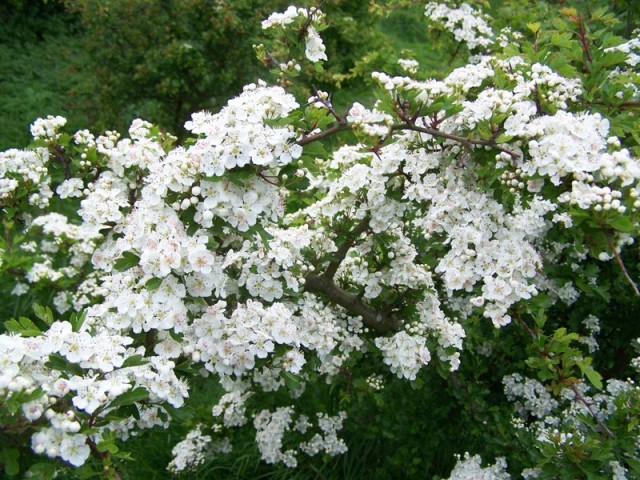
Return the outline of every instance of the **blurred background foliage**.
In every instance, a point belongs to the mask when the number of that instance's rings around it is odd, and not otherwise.
[[[89,128],[95,132],[111,129],[125,132],[132,119],[144,118],[183,138],[183,125],[192,112],[205,109],[215,111],[240,92],[243,85],[261,78],[274,80],[256,58],[251,47],[262,39],[261,21],[274,11],[282,11],[290,2],[283,0],[6,0],[0,3],[0,150],[29,144],[28,125],[37,117],[52,114],[67,116],[70,129]],[[350,98],[368,99],[369,72],[376,69],[399,75],[398,56],[421,59],[421,74],[436,77],[467,59],[465,52],[451,47],[452,39],[426,27],[423,14],[425,1],[412,0],[327,0],[321,3],[329,21],[329,28],[322,33],[330,60],[323,72],[305,71],[300,83],[334,91],[336,105],[345,106]],[[640,2],[632,0],[578,0],[573,2],[529,0],[477,0],[497,21],[497,26],[526,32],[526,23],[553,16],[553,10],[571,3],[586,12],[606,4],[624,19],[624,35],[629,36],[640,18]],[[303,0],[299,6],[308,6],[319,2]]]
[[[261,78],[268,80],[269,73],[256,59],[251,47],[260,40],[262,20],[272,12],[285,9],[289,2],[278,0],[9,0],[0,6],[0,148],[22,147],[29,143],[28,126],[35,118],[49,114],[59,114],[67,117],[71,128],[89,128],[94,131],[109,129],[125,131],[133,118],[144,118],[179,136],[184,137],[183,125],[191,113],[198,110],[218,110],[246,84]],[[362,88],[362,74],[372,67],[382,68],[391,54],[389,41],[380,34],[379,17],[369,15],[369,1],[334,0],[322,5],[332,23],[323,35],[331,58],[330,68],[312,80],[319,87]]]

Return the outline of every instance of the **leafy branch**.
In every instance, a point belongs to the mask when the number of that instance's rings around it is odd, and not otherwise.
[[[359,296],[349,293],[337,286],[333,280],[337,270],[349,251],[361,234],[368,230],[370,218],[366,215],[353,229],[349,231],[323,274],[310,274],[305,277],[305,289],[311,292],[323,294],[331,300],[344,308],[353,315],[361,316],[364,324],[379,333],[385,333],[399,330],[402,323],[389,312],[377,310],[362,300]]]

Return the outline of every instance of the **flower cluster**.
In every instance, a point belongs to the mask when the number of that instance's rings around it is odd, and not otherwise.
[[[78,225],[71,224],[66,216],[58,213],[49,213],[35,218],[29,227],[30,232],[37,232],[39,241],[34,245],[41,253],[41,261],[33,265],[27,273],[26,279],[31,283],[44,279],[54,280],[63,277],[73,278],[78,275],[88,262],[96,247],[97,242],[102,236],[96,226],[84,224]],[[57,269],[50,268],[54,261],[54,256],[61,250],[69,260],[69,264]]]
[[[318,25],[322,25],[324,14],[317,8],[313,7],[308,9],[304,8],[297,8],[293,6],[289,6],[285,12],[279,13],[272,13],[267,19],[262,22],[262,29],[268,29],[276,27],[285,29],[295,22],[298,26],[302,21],[305,34],[305,55],[311,62],[315,63],[321,60],[327,60],[324,43],[317,30]]]
[[[560,449],[585,444],[587,431],[585,423],[591,417],[602,428],[607,429],[606,423],[629,398],[629,395],[637,395],[639,389],[632,380],[622,381],[613,378],[607,382],[606,391],[592,393],[586,384],[580,383],[571,388],[567,388],[562,391],[560,401],[553,400],[542,384],[532,379],[525,379],[519,373],[504,377],[505,392],[508,398],[516,401],[516,416],[513,421],[515,427],[533,434],[539,442]],[[640,441],[640,437],[635,432],[633,436],[636,443]],[[614,472],[618,468],[614,465],[609,465]],[[532,478],[536,478],[535,472],[531,472]],[[534,420],[529,420],[529,415],[534,416]]]
[[[293,468],[297,466],[297,451],[299,450],[311,456],[317,455],[322,452],[332,457],[347,452],[347,447],[343,440],[337,437],[337,431],[341,429],[346,416],[344,411],[333,417],[323,413],[318,413],[318,428],[323,433],[315,433],[310,440],[301,442],[295,447],[284,450],[286,441],[285,434],[291,431],[304,435],[313,425],[305,415],[300,415],[294,420],[294,407],[280,407],[274,411],[262,410],[254,418],[254,425],[256,429],[256,442],[260,451],[262,459],[268,463],[283,463],[287,466]]]
[[[487,22],[487,18],[480,12],[476,10],[467,3],[463,3],[457,8],[452,8],[443,3],[429,2],[425,8],[425,16],[435,22],[442,25],[442,27],[454,34],[454,36],[457,41],[466,43],[470,50],[480,47],[485,48],[492,44],[494,35],[493,31]]]
[[[193,345],[193,351],[208,370],[223,375],[242,375],[247,371],[253,369],[257,359],[266,357],[273,353],[277,344],[291,345],[296,343],[297,330],[292,318],[292,313],[284,305],[276,303],[265,309],[260,302],[249,301],[244,305],[238,305],[229,318],[223,314],[227,303],[221,302],[207,308],[203,316],[196,319],[185,334],[185,345]],[[297,373],[302,365],[293,365],[288,368]]]
[[[186,392],[185,385],[175,377],[171,366],[150,358],[148,364],[128,367],[125,362],[128,357],[144,353],[131,347],[132,338],[113,334],[103,330],[94,332],[87,329],[75,332],[69,322],[55,322],[41,335],[29,338],[5,335],[0,335],[0,363],[3,372],[0,378],[0,398],[6,400],[21,393],[34,394],[32,400],[22,405],[22,414],[27,422],[47,422],[32,436],[31,443],[34,451],[39,454],[46,453],[50,458],[59,457],[75,466],[81,466],[89,456],[89,448],[86,444],[88,435],[80,432],[81,426],[75,416],[79,412],[102,417],[108,413],[110,404],[123,394],[134,389],[141,389],[148,392],[156,401],[165,400],[177,407],[181,405]],[[76,365],[82,374],[71,375],[65,372],[66,362]],[[124,431],[133,428],[143,428],[143,422],[132,420]],[[107,423],[104,428],[117,430],[121,427]],[[101,427],[93,440],[98,439],[102,433]],[[55,358],[55,362],[44,364]]]
[[[415,380],[417,374],[421,367],[427,364],[431,358],[430,352],[425,345],[425,338],[421,336],[412,336],[403,331],[397,333],[391,337],[377,338],[375,341],[376,345],[381,351],[383,355],[384,363],[390,366],[390,370],[399,376],[411,380]]]
[[[170,472],[176,473],[189,468],[194,468],[203,463],[206,457],[205,453],[210,447],[212,440],[211,436],[202,434],[202,425],[197,425],[195,429],[191,430],[184,439],[175,445],[172,451],[174,457],[167,467]]]
[[[398,63],[403,70],[410,74],[416,74],[418,71],[419,67],[419,63],[417,60],[411,59],[406,59],[402,58],[398,60]]]
[[[622,52],[628,55],[625,60],[625,63],[632,67],[637,66],[640,62],[640,39],[636,36],[628,41],[614,47],[611,47],[604,50],[606,53],[613,52]]]
[[[374,137],[382,137],[388,134],[394,119],[390,115],[380,111],[375,108],[372,110],[367,109],[361,104],[356,102],[349,111],[346,120],[355,127],[361,129],[367,135]]]
[[[11,290],[16,296],[55,286],[47,297],[66,321],[54,321],[51,311],[37,308],[38,323],[23,317],[6,323],[12,334],[0,335],[0,403],[16,402],[17,425],[28,425],[33,451],[80,467],[102,443],[135,435],[138,429],[167,425],[175,408],[182,408],[198,375],[220,388],[207,409],[212,413],[175,446],[169,470],[174,473],[201,465],[212,454],[230,450],[229,428],[253,428],[262,460],[296,467],[300,454],[337,456],[347,449],[337,434],[346,420],[346,413],[301,415],[289,404],[306,402],[325,382],[338,391],[346,378],[354,386],[344,404],[374,391],[376,403],[388,392],[384,373],[369,362],[377,361],[398,378],[423,381],[425,365],[435,362],[440,372],[457,370],[463,358],[463,342],[488,362],[501,348],[484,336],[482,316],[499,328],[516,319],[536,341],[546,335],[544,308],[554,303],[558,310],[575,303],[595,291],[604,299],[609,293],[598,285],[591,260],[615,258],[628,278],[619,251],[634,241],[640,206],[640,163],[616,119],[579,108],[589,82],[565,77],[524,54],[501,58],[485,55],[437,80],[415,80],[419,62],[402,58],[398,63],[408,77],[372,73],[383,94],[371,109],[355,101],[340,116],[327,92],[317,91],[305,110],[284,88],[252,83],[217,113],[196,112],[184,127],[195,136],[182,146],[170,148],[175,139],[142,120],[133,121],[127,139],[116,132],[61,134],[62,116],[38,120],[31,129],[40,146],[31,151],[12,150],[0,154],[0,204],[11,216],[24,198],[33,206],[16,218],[21,224],[2,243],[0,267],[22,270]],[[503,378],[504,396],[514,407],[513,427],[528,432],[543,446],[579,445],[589,434],[584,422],[591,419],[603,429],[637,387],[632,381],[608,380],[605,391],[593,393],[579,378],[554,378],[555,398],[543,384],[516,372]],[[474,49],[490,47],[495,38],[484,17],[466,3],[455,9],[431,2],[424,12]],[[320,10],[291,7],[266,19],[262,27],[299,35],[312,62],[326,60]],[[464,454],[450,475],[452,479],[478,478],[509,479],[504,458],[485,468],[479,455]],[[582,322],[588,336],[570,335],[592,353],[598,348],[599,320],[591,314]],[[588,358],[573,359],[583,375],[599,384]],[[622,479],[628,465],[612,460],[602,470]],[[630,41],[609,54],[628,53],[631,68],[637,45]],[[521,475],[533,479],[539,470],[527,469]],[[336,147],[329,154],[313,142]],[[86,317],[66,312],[86,308]],[[504,31],[498,43],[516,36]]]
[[[511,476],[506,472],[507,464],[504,457],[496,458],[495,464],[482,468],[482,458],[478,455],[471,456],[467,451],[463,457],[457,456],[457,462],[448,480],[510,480]]]
[[[525,417],[529,414],[539,419],[543,419],[553,411],[559,404],[549,393],[541,383],[533,379],[524,379],[518,372],[510,375],[504,376],[503,381],[505,394],[509,400],[516,401],[515,408],[521,417]]]
[[[0,153],[0,200],[1,204],[10,204],[10,199],[16,195],[20,186],[26,188],[28,192],[32,192],[29,198],[29,204],[42,208],[46,208],[53,193],[50,186],[47,164],[49,159],[49,152],[44,147],[29,151],[13,149]]]
[[[67,122],[66,118],[59,116],[53,116],[49,115],[46,119],[42,118],[37,119],[30,127],[31,133],[34,139],[49,139],[54,140],[58,138],[60,134],[58,132]]]

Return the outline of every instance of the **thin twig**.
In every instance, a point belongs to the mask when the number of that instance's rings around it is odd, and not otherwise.
[[[321,103],[323,104],[325,108],[329,111],[339,124],[345,123],[344,118],[340,115],[338,113],[334,108],[330,100],[330,98],[326,100],[321,97],[317,88],[314,86],[312,86],[315,98]]]
[[[571,385],[571,390],[573,391],[576,398],[579,401],[587,408],[594,419],[607,434],[612,438],[616,438],[616,436],[601,419],[599,419],[595,413],[591,408],[591,404],[585,399],[575,385]]]
[[[451,134],[435,129],[427,127],[422,127],[408,123],[405,124],[393,125],[391,130],[409,130],[428,134],[434,137],[446,138],[466,145],[475,145],[491,147],[508,154],[510,156],[514,159],[520,158],[519,154],[513,151],[500,146],[493,142],[485,140],[473,139]]]
[[[536,332],[517,314],[515,313],[510,314],[515,318],[518,322],[527,332],[531,337],[535,339],[537,336]]]
[[[640,107],[640,101],[625,101],[627,102],[623,102],[617,107],[620,109],[631,108],[635,108]]]
[[[95,442],[89,437],[87,437],[86,442],[92,452],[102,460],[104,460],[107,456],[107,452],[101,452],[98,448]],[[110,472],[112,480],[122,480],[122,478],[117,471],[113,470]]]
[[[605,232],[605,236],[609,245],[609,246],[613,253],[617,263],[622,270],[623,274],[634,291],[635,295],[640,298],[640,292],[637,286],[633,280],[628,273],[624,264],[616,248],[610,235]]]
[[[318,133],[306,136],[296,142],[298,145],[303,146],[308,144],[322,139],[337,133],[351,129],[351,126],[346,123],[342,123],[344,124],[339,124],[326,130],[318,132]]]

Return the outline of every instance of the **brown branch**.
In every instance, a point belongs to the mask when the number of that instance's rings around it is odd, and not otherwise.
[[[29,423],[25,420],[23,419],[17,422],[18,423],[10,424],[0,425],[0,432],[3,432],[11,430],[19,430],[24,428]],[[0,405],[4,408],[5,404]]]
[[[67,180],[71,178],[71,173],[69,165],[70,165],[71,161],[66,155],[66,153],[63,147],[59,145],[54,146],[55,153],[55,157],[63,166],[65,174],[65,179]]]
[[[519,314],[518,314],[514,312],[510,314],[512,315],[512,317],[516,319],[521,326],[521,327],[525,329],[530,336],[535,339],[537,336],[536,332],[521,318]]]
[[[509,149],[502,147],[495,143],[495,140],[486,140],[474,139],[444,132],[435,128],[415,125],[415,119],[409,118],[405,112],[398,112],[399,117],[406,123],[393,125],[390,131],[408,130],[428,134],[434,137],[452,140],[467,146],[475,145],[488,147],[496,149],[507,154],[514,159],[520,158],[519,154]],[[303,146],[341,132],[351,129],[351,125],[349,125],[343,117],[338,117],[342,120],[332,127],[314,134],[305,136],[296,142],[298,145]]]
[[[617,251],[612,239],[610,235],[605,232],[605,236],[609,245],[609,246],[613,253],[617,263],[619,266],[624,276],[633,289],[636,296],[640,298],[640,292],[637,286],[633,280],[628,273],[624,264],[618,252]]]
[[[271,180],[265,175],[264,175],[261,170],[259,173],[258,171],[258,177],[260,178],[267,183],[274,186],[278,186],[279,184]]]
[[[594,419],[607,434],[611,438],[616,438],[616,436],[602,420],[598,418],[591,408],[591,404],[585,399],[575,385],[571,385],[571,389],[575,395],[576,399],[586,407]]]
[[[576,19],[579,29],[579,36],[582,48],[586,58],[589,63],[593,62],[588,43],[586,36],[586,30],[584,25],[584,21],[582,17]],[[587,67],[588,73],[589,71],[589,67]]]
[[[409,123],[394,125],[390,128],[394,131],[399,130],[408,130],[428,134],[434,137],[438,137],[452,140],[468,146],[475,145],[491,147],[508,154],[510,156],[514,159],[518,159],[520,156],[514,151],[501,147],[494,142],[489,140],[485,140],[473,139],[447,133],[437,129],[427,127],[423,127]]]
[[[346,236],[343,242],[335,253],[334,258],[330,263],[323,275],[325,277],[330,280],[334,277],[341,263],[344,259],[349,250],[360,235],[368,229],[370,220],[369,216],[365,216]]]
[[[334,108],[331,102],[331,96],[326,100],[321,97],[317,88],[314,85],[312,88],[314,93],[314,97],[316,98],[318,102],[322,103],[328,111],[336,120],[340,124],[346,123],[345,122],[344,118],[340,115],[338,113]]]
[[[401,327],[401,322],[392,315],[377,310],[361,300],[358,296],[346,292],[334,284],[332,280],[323,275],[316,275],[310,274],[305,277],[305,289],[311,292],[324,295],[337,304],[345,308],[350,314],[362,317],[363,324],[379,333],[384,333],[398,331]]]
[[[265,52],[265,57],[261,59],[262,62],[267,68],[272,67],[279,68],[280,64],[280,63],[270,52],[266,51]]]
[[[635,108],[640,107],[640,101],[625,101],[627,102],[623,102],[617,107],[620,109],[631,108]]]
[[[342,123],[323,131],[318,132],[318,133],[306,136],[296,142],[298,145],[303,146],[330,136],[343,131],[350,130],[351,126],[346,123]]]
[[[93,453],[104,462],[108,455],[106,452],[101,452],[98,448],[94,440],[87,436],[86,444],[90,447],[90,449]],[[112,480],[122,480],[122,478],[116,470],[110,471]]]
[[[539,117],[543,115],[542,106],[540,100],[540,96],[539,92],[538,83],[536,83],[534,87],[533,92],[534,100],[536,108],[536,113]]]

